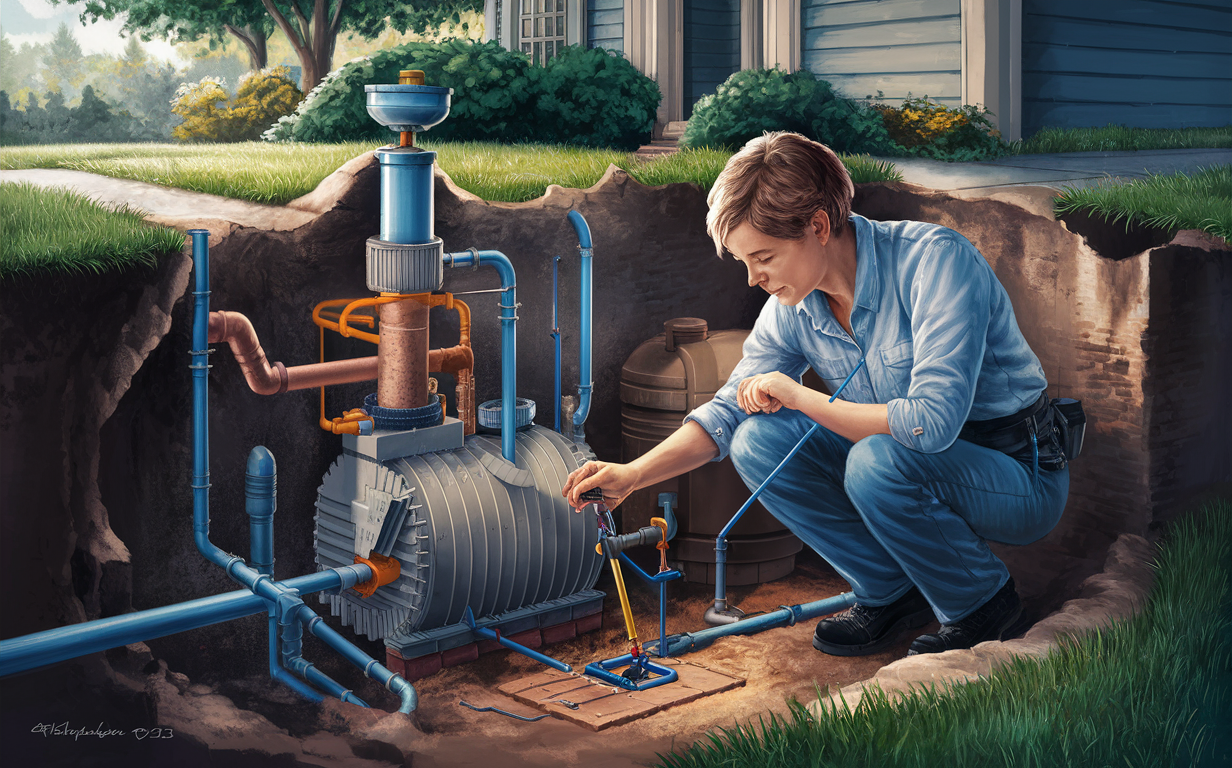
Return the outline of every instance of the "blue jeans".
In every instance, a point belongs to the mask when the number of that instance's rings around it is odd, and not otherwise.
[[[1023,546],[1043,537],[1058,523],[1068,496],[1069,470],[1040,471],[1034,481],[1030,468],[1002,453],[960,439],[944,451],[927,454],[906,447],[887,434],[872,435],[855,443],[821,427],[761,495],[760,501],[784,525],[831,564],[851,586],[858,603],[873,607],[891,603],[917,585],[942,623],[956,622],[986,603],[1010,578],[1004,563],[991,552],[987,540]],[[740,424],[734,436],[729,456],[749,489],[758,487],[814,423],[802,413],[782,408],[777,414],[751,416]]]

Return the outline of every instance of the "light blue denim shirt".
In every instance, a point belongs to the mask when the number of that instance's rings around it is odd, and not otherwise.
[[[850,322],[854,336],[849,336],[835,318],[824,294],[815,290],[795,307],[783,306],[771,295],[743,346],[743,358],[713,400],[698,407],[685,418],[701,425],[719,446],[719,461],[728,454],[734,430],[747,416],[736,404],[737,386],[745,377],[778,370],[798,381],[810,366],[834,393],[863,356],[866,361],[839,397],[850,402],[887,404],[891,435],[905,446],[928,454],[945,450],[955,441],[965,421],[1002,417],[1020,410],[1037,400],[1047,384],[1042,367],[1020,332],[1009,297],[985,259],[964,236],[939,225],[910,221],[876,222],[852,213],[849,223],[854,227],[857,247],[856,287]]]

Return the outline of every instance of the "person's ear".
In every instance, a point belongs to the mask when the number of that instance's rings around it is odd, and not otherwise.
[[[820,208],[815,214],[811,222],[812,232],[822,246],[827,245],[831,232],[830,221],[827,213]]]

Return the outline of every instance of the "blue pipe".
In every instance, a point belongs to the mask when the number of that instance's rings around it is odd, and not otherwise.
[[[364,670],[365,675],[381,683],[388,690],[401,698],[401,705],[397,712],[408,714],[416,709],[417,703],[417,695],[412,685],[406,680],[385,667],[341,636],[308,607],[304,606],[298,612],[301,620],[311,633],[324,641],[332,648],[354,665]]]
[[[578,442],[585,442],[584,425],[589,413],[592,389],[592,341],[593,289],[592,268],[593,248],[589,226],[583,216],[577,210],[571,210],[567,217],[577,234],[581,259],[580,334],[580,367],[578,391],[579,395],[579,405],[573,416],[573,441]]]
[[[270,608],[268,622],[269,628],[269,670],[272,678],[282,683],[314,703],[320,703],[325,698],[310,686],[283,668],[279,659],[278,640],[278,629],[275,609]]]
[[[268,604],[249,590],[244,589],[163,607],[51,629],[0,642],[0,678],[85,655],[267,612]],[[304,595],[327,590],[345,590],[372,578],[372,570],[366,565],[358,564],[334,570],[327,570],[294,578],[280,583]]]
[[[503,637],[497,632],[486,627],[479,627],[475,622],[473,614],[469,606],[465,608],[463,620],[470,630],[483,639],[495,640],[502,646],[526,656],[538,662],[563,672],[572,672],[572,666],[560,661]]]
[[[503,458],[516,465],[514,449],[515,441],[516,355],[516,281],[514,269],[508,257],[497,251],[479,251],[472,249],[468,251],[443,254],[444,265],[448,267],[472,267],[486,265],[496,267],[501,280],[501,302],[502,406],[502,418],[501,437]]]
[[[685,633],[667,638],[668,655],[676,656],[706,648],[719,638],[731,635],[747,635],[782,626],[793,626],[799,622],[844,610],[855,603],[854,593],[848,592],[836,596],[805,604],[793,606],[781,606],[779,610],[690,633]],[[658,650],[659,639],[644,643],[643,650],[648,653],[653,649]]]
[[[272,576],[274,572],[273,537],[273,515],[276,509],[276,463],[271,452],[263,446],[257,446],[250,451],[245,474],[245,507],[250,520],[250,556],[252,567],[260,573]]]
[[[677,502],[677,494],[669,492],[667,493],[660,493],[657,498],[657,504],[664,510],[664,518],[668,525],[666,537],[669,542],[674,538],[677,532],[677,521],[673,511],[673,508]]]
[[[558,317],[558,305],[559,301],[558,286],[558,270],[561,257],[555,256],[553,262],[553,296],[552,323],[553,329],[551,335],[554,340],[555,352],[555,381],[554,395],[555,431],[561,433],[561,338]]]
[[[707,619],[722,617],[728,610],[726,595],[726,578],[727,536],[745,512],[819,428],[819,424],[815,423],[770,474],[759,486],[720,532],[716,540],[716,559],[715,602],[713,608],[707,612]],[[863,356],[828,401],[832,403],[845,388],[865,362]]]

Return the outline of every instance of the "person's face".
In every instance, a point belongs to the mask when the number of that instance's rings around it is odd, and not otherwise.
[[[799,240],[779,239],[760,232],[746,221],[735,228],[727,236],[725,245],[738,261],[744,264],[748,272],[748,285],[759,286],[776,297],[783,306],[795,306],[818,287],[825,272],[824,246],[829,236],[828,222],[823,212],[806,231],[807,235]]]

